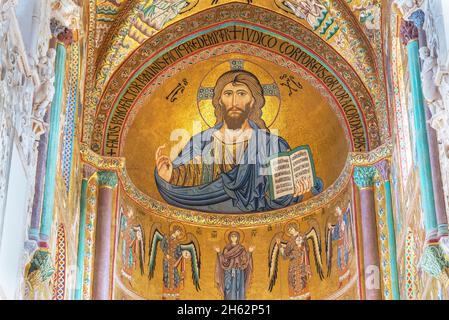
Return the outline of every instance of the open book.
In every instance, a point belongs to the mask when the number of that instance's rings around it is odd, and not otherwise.
[[[288,152],[280,153],[270,158],[270,192],[271,199],[276,199],[288,195],[293,195],[295,192],[295,186],[297,182],[302,179],[308,180],[311,186],[315,186],[316,182],[316,175],[311,151],[308,145],[300,146]]]

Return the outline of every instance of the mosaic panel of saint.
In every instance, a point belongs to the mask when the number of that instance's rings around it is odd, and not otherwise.
[[[265,100],[263,88],[259,80],[253,73],[243,70],[230,70],[219,77],[213,90],[213,104],[216,121],[215,126],[193,136],[174,160],[164,154],[164,146],[159,147],[156,152],[156,163],[155,176],[157,188],[165,201],[177,207],[208,212],[229,213],[261,212],[283,208],[301,201],[303,194],[315,188],[310,182],[303,179],[296,181],[292,193],[275,199],[270,194],[269,177],[270,173],[269,160],[274,156],[291,149],[287,141],[278,135],[271,133],[262,117]]]

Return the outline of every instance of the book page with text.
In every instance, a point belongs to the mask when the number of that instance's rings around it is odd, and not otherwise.
[[[270,162],[272,178],[273,188],[273,196],[275,200],[283,196],[295,193],[294,192],[294,187],[292,171],[290,159],[288,156],[283,156],[271,160]]]
[[[312,187],[314,184],[314,178],[313,174],[311,161],[309,152],[305,148],[294,153],[290,156],[293,175],[294,180],[294,184],[295,184],[302,179],[306,179]]]

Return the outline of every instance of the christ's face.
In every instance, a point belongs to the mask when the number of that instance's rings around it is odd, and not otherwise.
[[[245,84],[239,83],[233,83],[231,82],[224,87],[221,95],[220,102],[224,110],[224,119],[229,129],[240,129],[244,123],[248,118],[250,111],[254,104],[254,99],[249,88]]]

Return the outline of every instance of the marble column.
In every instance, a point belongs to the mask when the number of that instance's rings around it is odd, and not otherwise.
[[[365,296],[366,300],[381,300],[382,296],[380,288],[380,260],[378,244],[377,227],[374,199],[374,177],[376,173],[376,168],[369,166],[371,167],[356,167],[354,171],[354,180],[359,190],[361,217],[363,248],[364,269],[365,283]]]
[[[95,169],[88,165],[83,165],[83,176],[81,185],[80,202],[80,209],[79,228],[78,235],[77,258],[77,270],[76,274],[75,295],[75,300],[82,300],[83,279],[84,275],[84,266],[85,244],[86,218],[87,200],[88,182],[95,172]]]
[[[396,242],[396,238],[394,224],[393,207],[391,187],[390,172],[390,164],[387,160],[383,160],[378,163],[375,166],[382,180],[384,185],[387,219],[387,226],[389,249],[390,263],[390,272],[392,295],[393,300],[400,300],[400,295],[398,275],[397,259]]]
[[[37,161],[36,174],[32,212],[30,225],[28,239],[38,242],[39,240],[39,229],[41,217],[43,197],[43,192],[45,180],[45,170],[47,157],[48,143],[48,131],[44,131],[46,132],[40,136],[38,147],[38,157]],[[50,111],[47,112],[44,118],[44,122],[48,124],[50,116]]]
[[[58,43],[56,47],[55,81],[55,92],[50,112],[50,125],[48,139],[48,144],[45,174],[45,180],[42,212],[39,236],[39,246],[47,249],[50,236],[53,219],[53,214],[55,194],[56,180],[57,164],[60,135],[60,122],[62,105],[63,89],[65,74],[66,48],[63,43]]]
[[[429,144],[430,165],[431,165],[432,180],[434,195],[436,216],[438,228],[438,237],[444,236],[448,235],[448,222],[446,214],[446,207],[445,203],[439,154],[439,149],[437,133],[435,129],[431,127],[430,123],[432,118],[432,114],[425,98],[424,100],[425,110],[425,115],[427,126],[427,136]],[[419,48],[427,47],[427,41],[425,32],[423,28],[425,17],[425,13],[421,10],[416,10],[410,17],[410,19],[418,29],[418,38]],[[427,85],[424,82],[423,85]]]
[[[93,300],[107,300],[109,299],[111,268],[111,233],[113,213],[114,189],[116,188],[118,181],[116,173],[111,171],[102,171],[98,173],[98,183],[99,187],[98,202],[95,243],[94,271],[93,278]]]
[[[407,46],[409,72],[413,103],[414,129],[414,135],[417,148],[417,166],[419,171],[421,195],[421,203],[424,216],[424,221],[427,241],[434,241],[437,237],[437,225],[434,194],[432,176],[432,172],[429,149],[429,144],[427,136],[427,126],[425,114],[424,98],[423,96],[420,69],[418,31],[414,23],[402,20],[401,29],[401,36],[403,44]]]

